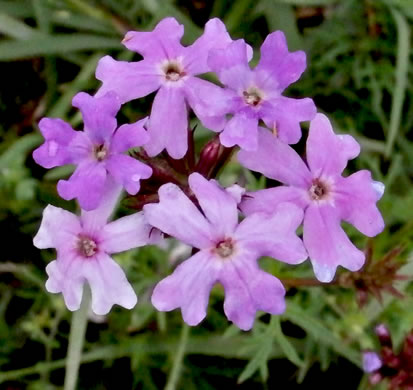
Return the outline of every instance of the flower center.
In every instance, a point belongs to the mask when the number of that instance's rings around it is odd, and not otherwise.
[[[244,91],[243,92],[244,101],[249,105],[254,106],[254,107],[258,105],[262,101],[262,97],[259,91],[255,88],[249,88],[248,90]]]
[[[83,236],[79,236],[79,239],[77,243],[77,248],[82,256],[86,257],[90,257],[96,254],[97,250],[97,246],[96,242],[88,237]]]
[[[216,246],[216,251],[220,257],[224,258],[228,257],[233,253],[234,249],[233,241],[229,238],[228,239],[218,242],[218,244]]]
[[[311,199],[316,200],[321,200],[325,198],[328,194],[328,188],[325,183],[321,182],[319,179],[315,179],[312,185],[309,190],[309,194]]]
[[[183,70],[181,65],[177,62],[173,61],[169,61],[163,68],[163,71],[165,75],[166,80],[175,82],[179,80],[187,74],[183,71]]]
[[[107,149],[106,149],[105,145],[102,144],[95,147],[94,151],[94,155],[97,161],[98,160],[100,162],[104,160],[106,157],[108,153]]]

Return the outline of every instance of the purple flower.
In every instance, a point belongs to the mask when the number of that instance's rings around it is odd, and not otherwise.
[[[255,150],[257,146],[257,132],[258,122],[261,118],[268,127],[278,134],[281,140],[288,143],[297,143],[301,136],[300,122],[310,120],[316,115],[316,109],[312,100],[308,98],[302,99],[292,99],[281,95],[284,89],[299,79],[306,66],[306,57],[303,51],[289,53],[284,34],[280,30],[268,35],[261,47],[261,58],[257,66],[252,71],[248,64],[246,45],[243,40],[234,41],[224,49],[216,49],[211,51],[208,60],[211,69],[217,73],[221,82],[225,85],[226,99],[216,100],[214,109],[216,116],[228,114],[233,114],[220,135],[221,144],[228,147],[238,145],[245,150]]]
[[[366,351],[364,352],[363,353],[363,370],[367,373],[371,373],[378,370],[382,367],[382,362],[378,354],[374,352],[370,351]]]
[[[105,184],[110,176],[123,186],[129,194],[134,195],[140,190],[140,179],[150,178],[153,170],[148,166],[133,158],[124,154],[130,148],[140,146],[147,142],[149,137],[143,127],[146,118],[135,123],[123,125],[116,130],[117,124],[116,115],[120,107],[120,102],[115,93],[111,92],[99,98],[95,98],[81,91],[73,99],[73,106],[79,108],[82,113],[84,124],[84,131],[75,131],[65,122],[60,119],[45,118],[40,121],[39,126],[46,142],[33,152],[33,157],[38,164],[46,168],[50,168],[67,164],[77,164],[76,170],[69,180],[59,180],[57,188],[60,196],[67,200],[77,198],[81,207],[86,210],[96,209],[101,201]]]
[[[311,123],[306,150],[308,167],[295,151],[261,128],[258,151],[254,152],[239,151],[238,159],[245,167],[260,172],[266,176],[288,185],[249,193],[241,205],[241,209],[247,214],[261,211],[270,212],[281,202],[292,202],[305,210],[303,231],[304,243],[307,250],[317,278],[321,281],[328,282],[333,279],[337,266],[340,265],[352,271],[356,271],[362,267],[366,256],[352,244],[340,225],[341,220],[350,223],[362,233],[370,237],[379,234],[385,226],[382,217],[376,206],[384,191],[384,184],[372,180],[370,172],[366,170],[359,171],[347,177],[341,175],[349,160],[355,158],[360,152],[359,144],[350,135],[335,135],[326,116],[318,113]]]
[[[108,218],[112,211],[120,192],[120,187],[112,184],[111,188],[106,188],[106,193],[101,205],[97,210],[87,212],[83,211],[80,217],[63,209],[48,205],[44,211],[40,228],[33,241],[35,246],[41,249],[56,248],[58,258],[47,265],[46,270],[49,277],[46,283],[46,289],[52,293],[62,293],[68,310],[77,310],[80,305],[84,283],[88,282],[92,292],[92,308],[95,313],[100,315],[108,313],[115,303],[129,309],[135,306],[137,299],[136,295],[120,266],[109,256],[111,254],[142,246],[152,241],[154,237],[150,238],[151,228],[145,221],[142,213],[138,213],[121,218],[113,222],[107,223]]]
[[[175,271],[156,286],[152,298],[152,303],[158,310],[167,311],[180,307],[185,322],[194,326],[204,319],[211,289],[216,282],[222,283],[225,290],[224,310],[227,317],[243,330],[251,329],[256,311],[260,310],[273,314],[280,314],[285,310],[284,288],[278,279],[260,269],[256,260],[262,256],[270,256],[291,264],[296,264],[306,260],[307,254],[301,241],[294,232],[302,220],[302,211],[293,204],[284,204],[274,210],[272,214],[254,213],[238,223],[237,200],[229,193],[219,187],[215,181],[208,181],[196,172],[189,176],[189,185],[199,204],[199,208],[175,185],[170,183],[162,186],[159,191],[160,200],[158,204],[152,204],[144,206],[144,213],[149,223],[162,231],[200,250],[195,254],[178,266]]]
[[[145,96],[158,90],[153,103],[148,129],[152,140],[144,147],[150,156],[158,155],[165,147],[171,157],[177,159],[182,158],[187,150],[187,137],[188,121],[187,104],[191,107],[205,125],[212,128],[222,129],[224,118],[219,119],[213,118],[214,113],[203,114],[207,109],[199,110],[211,103],[211,99],[221,99],[222,92],[220,88],[208,82],[193,76],[210,71],[207,61],[208,54],[211,49],[224,47],[231,42],[230,38],[223,23],[218,19],[212,19],[205,26],[205,33],[190,46],[186,47],[179,44],[184,32],[184,27],[173,18],[166,18],[159,22],[152,32],[140,32],[132,31],[127,33],[122,43],[129,49],[139,53],[145,58],[141,61],[135,62],[116,61],[108,55],[100,60],[96,72],[96,77],[104,83],[97,93],[98,97],[109,91],[115,91],[120,97],[122,103]]]

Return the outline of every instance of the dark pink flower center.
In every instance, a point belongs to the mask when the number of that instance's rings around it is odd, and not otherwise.
[[[108,153],[108,151],[105,145],[101,144],[103,145],[99,145],[94,148],[94,155],[97,161],[101,162],[102,161],[105,159]]]
[[[80,254],[85,257],[90,257],[94,255],[95,255],[98,250],[96,242],[92,239],[88,237],[84,236],[79,236],[79,238],[77,244],[77,248]]]
[[[177,81],[179,80],[186,75],[186,74],[179,63],[171,61],[164,66],[163,71],[164,71],[166,80],[171,81]]]
[[[328,186],[324,183],[318,179],[314,179],[312,185],[309,190],[309,194],[312,200],[321,200],[325,198],[328,194]]]
[[[224,258],[228,257],[233,253],[234,249],[234,245],[232,239],[229,238],[219,242],[218,243],[216,246],[216,252],[220,257]]]
[[[262,97],[260,93],[257,89],[253,88],[251,88],[243,92],[243,94],[244,100],[247,104],[255,107],[256,106],[262,101]]]

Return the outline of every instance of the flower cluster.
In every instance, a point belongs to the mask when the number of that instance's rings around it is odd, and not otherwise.
[[[285,89],[300,78],[306,66],[306,57],[303,51],[289,52],[284,34],[280,31],[269,34],[262,45],[260,60],[253,70],[249,65],[253,51],[243,39],[233,41],[219,18],[208,21],[202,36],[189,46],[182,46],[183,27],[174,18],[165,18],[150,32],[128,32],[122,42],[127,48],[140,54],[144,58],[136,62],[117,61],[109,56],[101,58],[95,76],[103,83],[94,96],[81,92],[74,97],[73,105],[83,113],[84,131],[75,131],[61,119],[43,118],[38,125],[46,141],[33,154],[35,161],[46,169],[73,163],[77,168],[69,180],[58,181],[57,191],[64,200],[77,199],[82,210],[80,217],[50,205],[45,209],[42,223],[33,243],[39,248],[57,248],[57,259],[47,266],[47,291],[62,293],[68,308],[75,311],[79,306],[84,282],[88,282],[92,291],[92,309],[99,314],[107,313],[114,303],[131,309],[138,299],[123,272],[108,254],[159,242],[165,236],[177,239],[193,248],[192,255],[155,286],[151,301],[158,310],[165,311],[181,308],[184,321],[194,326],[205,318],[211,288],[218,282],[225,288],[224,312],[228,318],[243,330],[251,329],[257,309],[277,315],[285,310],[285,288],[276,277],[260,269],[258,258],[268,256],[288,264],[299,264],[309,257],[317,278],[323,282],[331,282],[339,265],[353,271],[360,270],[365,260],[365,254],[353,245],[342,228],[341,221],[347,221],[368,237],[381,233],[384,223],[376,205],[385,190],[381,183],[373,181],[369,171],[360,171],[346,177],[341,176],[348,162],[359,154],[360,146],[352,136],[335,134],[327,117],[317,112],[312,98],[294,99],[283,95]],[[224,189],[214,178],[237,146],[239,163],[283,184],[273,188],[250,192],[236,185]],[[149,117],[118,127],[116,117],[123,103],[146,96],[156,91]],[[194,151],[193,132],[188,125],[191,111],[207,129],[218,134],[206,144],[197,158]],[[139,212],[108,223],[123,188]],[[310,121],[305,162],[290,145],[300,141],[302,121]],[[208,72],[215,72],[221,85],[214,84],[198,76]],[[303,222],[303,240],[295,233]]]

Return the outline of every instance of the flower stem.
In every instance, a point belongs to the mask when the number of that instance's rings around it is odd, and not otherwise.
[[[173,364],[172,370],[171,371],[166,385],[165,390],[175,390],[178,382],[181,370],[183,360],[185,353],[187,343],[189,334],[189,326],[184,323],[181,332],[180,340]]]
[[[337,281],[335,279],[331,282],[327,283],[321,282],[316,279],[298,278],[284,278],[280,280],[283,284],[283,285],[289,288],[294,287],[322,287],[334,285],[338,285]]]
[[[80,309],[73,313],[72,317],[71,326],[66,364],[66,370],[64,386],[64,390],[74,390],[76,386],[83,347],[87,324],[88,312],[91,295],[89,287],[85,285]]]

